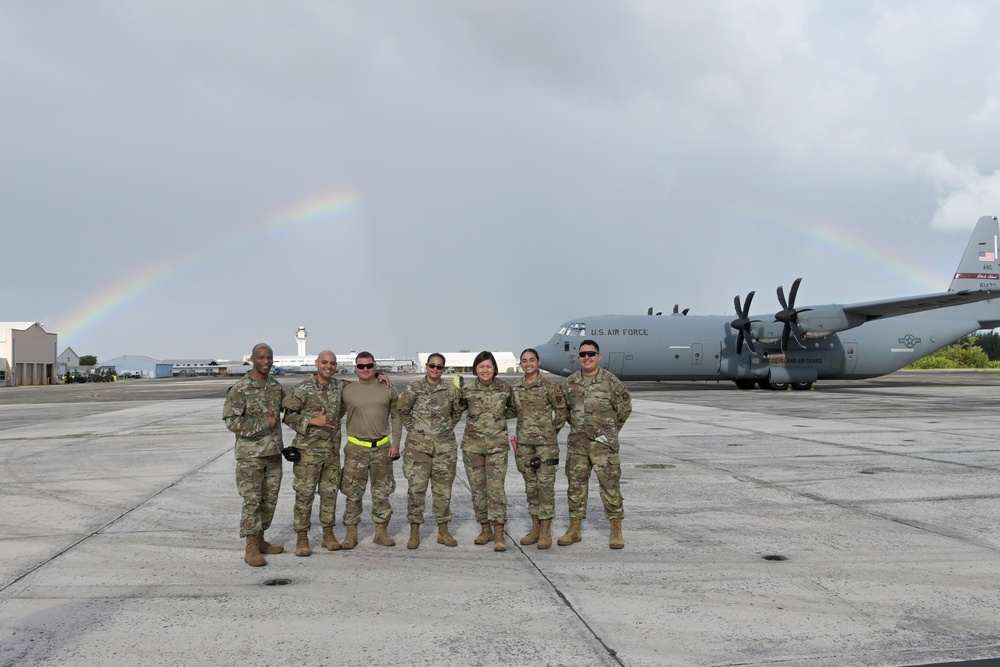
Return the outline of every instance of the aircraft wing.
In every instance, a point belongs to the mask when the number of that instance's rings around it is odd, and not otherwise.
[[[843,312],[849,316],[862,316],[866,321],[895,316],[984,301],[999,296],[988,290],[964,290],[956,291],[861,303],[842,306]]]

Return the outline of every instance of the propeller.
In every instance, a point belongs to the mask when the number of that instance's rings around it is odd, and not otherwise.
[[[784,323],[781,341],[781,351],[786,352],[793,327],[798,330],[798,313],[807,312],[813,309],[807,308],[796,310],[794,306],[798,289],[802,279],[798,277],[793,283],[790,291],[788,301],[786,302],[783,288],[780,285],[777,289],[777,296],[782,310],[775,314],[775,321]],[[802,347],[798,334],[796,334],[796,341]]]
[[[756,353],[752,343],[752,337],[751,326],[753,322],[757,322],[760,320],[753,320],[749,319],[749,309],[755,292],[751,290],[748,294],[741,309],[740,300],[738,295],[734,297],[734,306],[737,314],[737,318],[730,322],[730,326],[739,332],[737,337],[736,348],[737,354],[741,354],[744,342],[744,340],[751,353]]]
[[[652,316],[653,314],[653,306],[651,306],[648,308],[647,315]]]
[[[679,308],[679,304],[674,304],[672,312],[673,315],[687,315],[689,311],[689,308],[685,308],[682,312]]]

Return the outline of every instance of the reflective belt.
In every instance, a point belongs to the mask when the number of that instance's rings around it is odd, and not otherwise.
[[[390,439],[388,435],[378,440],[363,440],[352,436],[348,436],[348,441],[353,444],[365,447],[374,448],[388,443]]]

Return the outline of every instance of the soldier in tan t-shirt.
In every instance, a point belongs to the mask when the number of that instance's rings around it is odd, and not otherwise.
[[[372,518],[375,524],[374,542],[383,546],[394,546],[395,542],[388,534],[387,525],[393,513],[389,499],[395,488],[393,461],[399,458],[399,444],[402,432],[402,423],[397,411],[398,394],[395,388],[382,385],[376,380],[374,356],[367,351],[357,354],[355,371],[359,381],[350,384],[343,388],[341,414],[346,414],[346,429],[348,440],[344,450],[344,462],[340,488],[346,499],[343,519],[346,529],[346,536],[342,544],[343,549],[353,549],[358,543],[357,527],[361,517],[364,492],[371,478]]]

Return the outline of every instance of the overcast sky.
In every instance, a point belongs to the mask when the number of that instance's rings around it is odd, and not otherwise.
[[[79,354],[239,358],[263,340],[280,355],[295,354],[295,330],[307,326],[310,352],[370,349],[378,356],[414,357],[418,350],[514,350],[546,341],[562,322],[587,314],[668,312],[675,302],[697,314],[731,314],[733,296],[755,290],[754,313],[775,312],[775,288],[803,277],[797,305],[852,302],[944,291],[978,216],[1000,214],[1000,4],[993,2],[594,1],[396,2],[177,0],[166,2],[49,0],[0,4],[0,216],[3,222],[0,321],[38,321]]]

